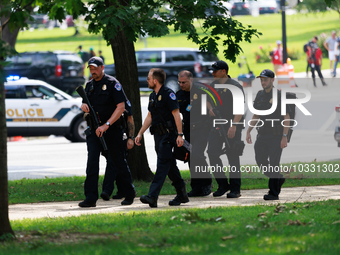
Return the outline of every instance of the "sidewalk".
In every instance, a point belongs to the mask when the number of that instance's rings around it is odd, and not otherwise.
[[[190,202],[177,207],[172,207],[168,206],[169,200],[173,199],[175,195],[168,195],[160,196],[158,202],[158,208],[151,208],[146,204],[142,204],[137,196],[134,203],[130,206],[120,206],[121,200],[116,200],[104,201],[100,198],[97,203],[97,207],[91,208],[81,208],[77,206],[80,201],[55,202],[9,205],[9,220],[20,220],[26,218],[32,219],[46,217],[51,218],[73,216],[78,216],[86,214],[111,213],[122,213],[132,211],[153,210],[176,209],[198,208],[238,206],[267,205],[281,203],[303,202],[314,201],[318,201],[331,199],[340,200],[340,185],[333,185],[331,186],[317,186],[305,187],[283,188],[280,195],[280,200],[276,201],[263,201],[263,195],[267,193],[268,189],[245,190],[241,191],[242,196],[237,199],[227,199],[225,195],[215,199],[212,194],[206,197],[190,198]]]

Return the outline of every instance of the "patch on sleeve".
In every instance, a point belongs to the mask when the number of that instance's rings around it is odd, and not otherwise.
[[[126,101],[126,102],[129,107],[131,107],[131,104],[129,100]]]
[[[169,95],[172,100],[176,100],[176,96],[173,92],[169,94]]]
[[[116,83],[115,88],[117,91],[121,91],[122,87],[120,83]]]

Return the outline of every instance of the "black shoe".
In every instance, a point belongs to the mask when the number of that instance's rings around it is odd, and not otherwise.
[[[109,194],[103,191],[100,196],[103,200],[108,201],[110,198]]]
[[[263,196],[264,200],[279,200],[279,197],[274,195],[270,193],[269,192],[268,194],[264,195],[264,198]]]
[[[218,197],[223,196],[226,192],[230,190],[229,185],[225,185],[223,186],[219,186],[218,190],[215,192],[213,194],[214,197]]]
[[[81,202],[77,205],[80,207],[96,207],[96,202],[90,202],[85,200]]]
[[[239,198],[241,196],[240,192],[231,192],[227,194],[227,198]]]
[[[117,193],[117,194],[112,196],[112,199],[121,199],[125,197],[125,196],[119,193]]]
[[[208,196],[211,192],[211,186],[209,185],[210,186],[200,189],[194,189],[190,191],[187,195],[189,196],[187,197],[197,197]]]
[[[130,199],[126,199],[128,198],[124,199],[121,203],[121,205],[130,205],[134,202],[134,198]]]
[[[142,203],[149,204],[149,206],[153,208],[157,207],[157,198],[148,196],[149,195],[142,195],[140,198],[140,200]]]
[[[186,203],[189,202],[189,199],[187,195],[177,195],[174,199],[169,201],[169,205],[172,206],[178,206],[182,203]]]

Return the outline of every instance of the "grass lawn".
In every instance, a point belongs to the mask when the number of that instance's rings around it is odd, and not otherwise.
[[[90,35],[85,29],[80,29],[80,35],[74,36],[74,28],[70,28],[63,30],[58,28],[51,30],[46,29],[20,32],[16,45],[16,50],[20,52],[27,51],[50,50],[66,50],[76,52],[79,45],[83,45],[83,50],[88,50],[92,46],[96,52],[101,49],[106,60],[106,64],[113,64],[113,57],[111,49],[99,35]],[[286,16],[287,36],[287,47],[291,50],[297,50],[301,52],[302,56],[299,60],[292,61],[296,72],[304,72],[306,68],[306,57],[303,51],[303,45],[315,35],[319,35],[324,32],[329,33],[333,30],[339,30],[339,16],[335,11],[331,11],[324,14],[298,14]],[[263,34],[258,38],[254,37],[251,43],[240,43],[243,50],[242,56],[246,56],[251,70],[256,74],[266,68],[272,68],[272,63],[267,63],[257,64],[255,61],[255,53],[261,46],[266,48],[270,45],[274,48],[276,40],[282,38],[281,14],[273,14],[271,15],[261,15],[257,17],[247,16],[239,16],[235,18],[245,25],[250,25]],[[160,38],[147,38],[146,41],[139,41],[135,43],[136,50],[147,47],[176,47],[180,44],[181,47],[197,47],[194,43],[186,40],[186,36],[170,30],[170,34]],[[230,65],[230,74],[234,79],[241,73],[245,72],[246,68],[240,69],[236,63],[233,64],[227,61]],[[322,68],[329,69],[329,63],[328,59],[324,59]],[[224,60],[222,52],[224,47],[220,46],[219,58]],[[200,25],[197,21],[196,26]]]
[[[44,179],[25,179],[10,181],[8,182],[9,192],[9,204],[24,203],[46,202],[51,201],[76,201],[84,199],[84,186],[85,176],[74,176],[72,177],[46,178]],[[285,182],[284,187],[308,186],[331,185],[336,185],[340,184],[339,174],[335,172],[333,178],[324,178],[329,176],[311,176],[308,178],[302,178],[301,173],[296,173],[291,175],[289,179]],[[255,176],[259,178],[249,178],[250,176],[246,173],[242,173],[242,184],[241,189],[246,190],[251,189],[268,188],[268,179],[261,174]],[[133,181],[137,192],[137,197],[148,193],[150,183],[141,181]],[[161,195],[175,194],[175,190],[171,184],[170,180],[167,178],[161,191]],[[186,183],[188,191],[190,191],[190,171],[181,171],[182,176]],[[340,164],[340,161],[333,161],[331,162],[313,162],[308,164],[333,164],[331,165]],[[213,177],[213,191],[215,191],[218,186],[215,179]],[[101,191],[103,176],[100,176],[99,185],[99,193]],[[113,193],[117,193],[115,189]]]
[[[0,243],[0,251],[1,255],[38,254],[87,254],[91,255],[96,254],[253,254],[340,254],[340,244],[338,240],[340,233],[340,201],[330,200],[327,201],[266,206],[230,207],[185,210],[181,209],[161,211],[153,210],[120,214],[104,214],[62,218],[48,218],[32,220],[28,219],[10,222],[16,234],[17,240],[9,240]]]

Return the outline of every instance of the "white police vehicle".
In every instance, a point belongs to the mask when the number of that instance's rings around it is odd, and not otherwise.
[[[6,107],[6,120],[8,137],[15,136],[37,136],[60,135],[64,136],[69,140],[73,142],[84,142],[86,138],[84,132],[87,127],[86,123],[83,119],[83,113],[80,107],[82,102],[81,98],[75,98],[56,88],[43,81],[12,76],[7,78],[7,82],[5,82],[5,89],[6,97],[5,101]]]

